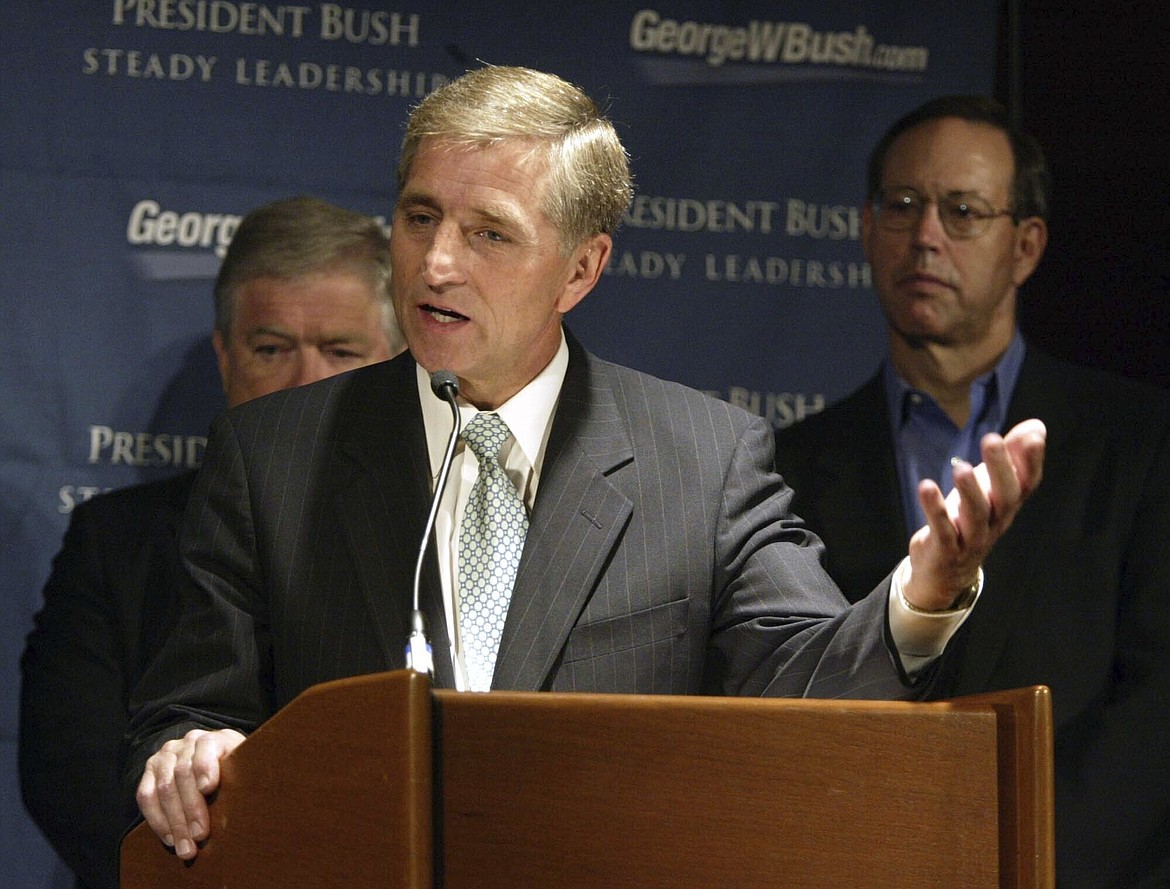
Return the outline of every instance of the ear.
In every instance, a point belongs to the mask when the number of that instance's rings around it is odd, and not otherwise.
[[[1031,275],[1038,265],[1047,245],[1048,233],[1046,222],[1041,217],[1027,217],[1018,222],[1014,255],[1013,282],[1018,289]]]
[[[597,234],[588,238],[575,248],[570,267],[570,275],[556,304],[556,308],[561,314],[565,314],[578,304],[596,285],[607,263],[612,250],[612,237],[607,234]]]
[[[228,379],[230,362],[227,344],[226,344],[220,331],[217,329],[212,332],[212,341],[214,350],[216,354],[218,368],[221,378],[221,383],[225,392],[228,390]]]

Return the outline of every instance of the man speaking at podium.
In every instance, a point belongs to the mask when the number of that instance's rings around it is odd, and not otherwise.
[[[255,727],[309,686],[340,677],[401,668],[413,618],[412,581],[432,494],[440,494],[434,539],[423,566],[419,605],[432,639],[435,684],[454,688],[871,698],[920,697],[930,684],[930,666],[980,595],[982,561],[1041,477],[1045,431],[1035,420],[984,440],[980,467],[956,466],[954,491],[947,497],[929,481],[919,493],[928,523],[912,538],[907,558],[865,599],[850,608],[821,566],[821,543],[787,511],[791,493],[773,470],[773,431],[763,419],[694,391],[597,359],[562,329],[562,317],[594,288],[611,254],[612,236],[633,194],[627,157],[612,126],[586,95],[558,78],[526,69],[487,67],[466,74],[425,98],[410,117],[401,157],[391,239],[393,301],[410,354],[233,409],[215,422],[184,527],[183,551],[195,584],[174,634],[137,689],[129,770],[145,820],[182,859],[193,859],[209,828],[205,798],[219,783],[219,762]],[[445,487],[445,449],[457,411],[464,436]],[[449,411],[431,381],[442,370],[459,400]]]

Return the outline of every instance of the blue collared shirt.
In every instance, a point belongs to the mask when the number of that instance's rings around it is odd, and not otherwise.
[[[931,479],[938,483],[944,494],[953,487],[952,458],[957,457],[973,465],[981,463],[980,440],[988,432],[1002,432],[1010,400],[1019,375],[1025,352],[1025,345],[1017,328],[1007,350],[993,369],[972,382],[970,393],[971,410],[967,424],[962,428],[957,427],[931,395],[912,387],[899,377],[888,358],[884,366],[884,385],[891,424],[908,537],[926,522],[918,500],[917,487],[922,479]]]

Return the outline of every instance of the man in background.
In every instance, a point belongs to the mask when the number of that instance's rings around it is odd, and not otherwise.
[[[936,695],[947,696],[1043,684],[1054,692],[1057,882],[1064,889],[1170,885],[1170,625],[1170,416],[1170,398],[1160,390],[1055,360],[1026,343],[1016,326],[1018,291],[1039,263],[1047,242],[1048,172],[1040,146],[1012,125],[1004,109],[988,98],[959,96],[931,101],[895,123],[874,149],[869,165],[861,238],[889,332],[889,356],[872,380],[840,403],[777,434],[777,470],[796,491],[792,509],[827,543],[826,568],[852,601],[865,595],[921,522],[916,493],[925,479],[949,488],[953,460],[971,460],[981,437],[1032,416],[1045,422],[1051,448],[1043,485],[985,562],[986,593],[941,660]]]
[[[472,692],[496,689],[685,694],[894,697],[921,696],[936,657],[979,596],[980,563],[1041,477],[1044,447],[1043,425],[1033,422],[983,441],[984,464],[956,469],[957,494],[947,501],[935,485],[922,490],[925,520],[896,573],[850,609],[824,572],[818,542],[788,512],[789,493],[773,470],[773,430],[763,419],[715,398],[593,357],[563,326],[562,319],[598,284],[632,193],[628,159],[612,124],[585,93],[555,76],[522,68],[484,67],[430,92],[410,116],[401,156],[391,241],[394,305],[411,351],[396,359],[243,405],[216,418],[183,530],[183,556],[194,582],[174,632],[138,686],[128,773],[149,826],[185,861],[194,858],[210,827],[205,797],[218,787],[221,761],[255,728],[307,687],[327,680],[402,667],[413,616],[412,580],[432,493],[452,427],[452,412],[431,390],[441,369],[457,379],[463,437],[424,560],[419,603],[431,632],[435,684]]]
[[[22,661],[20,772],[25,805],[82,887],[118,886],[118,847],[123,831],[134,821],[135,811],[122,805],[119,754],[126,728],[128,694],[173,624],[179,591],[189,581],[178,557],[177,531],[196,472],[110,492],[76,506],[44,593],[44,605],[29,636]],[[297,197],[261,206],[243,218],[214,283],[215,321],[212,339],[229,407],[279,389],[307,383],[396,355],[403,347],[389,295],[389,253],[387,237],[375,220],[310,197]]]

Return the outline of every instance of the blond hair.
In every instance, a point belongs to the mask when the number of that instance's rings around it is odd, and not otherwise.
[[[592,99],[577,87],[551,74],[520,67],[488,66],[467,73],[430,94],[413,110],[408,121],[397,172],[397,185],[401,195],[422,139],[432,137],[454,146],[487,147],[508,140],[531,140],[534,152],[544,157],[549,175],[549,186],[542,209],[559,232],[561,247],[566,253],[595,233],[613,234],[634,195],[628,157],[612,123],[603,115]]]

